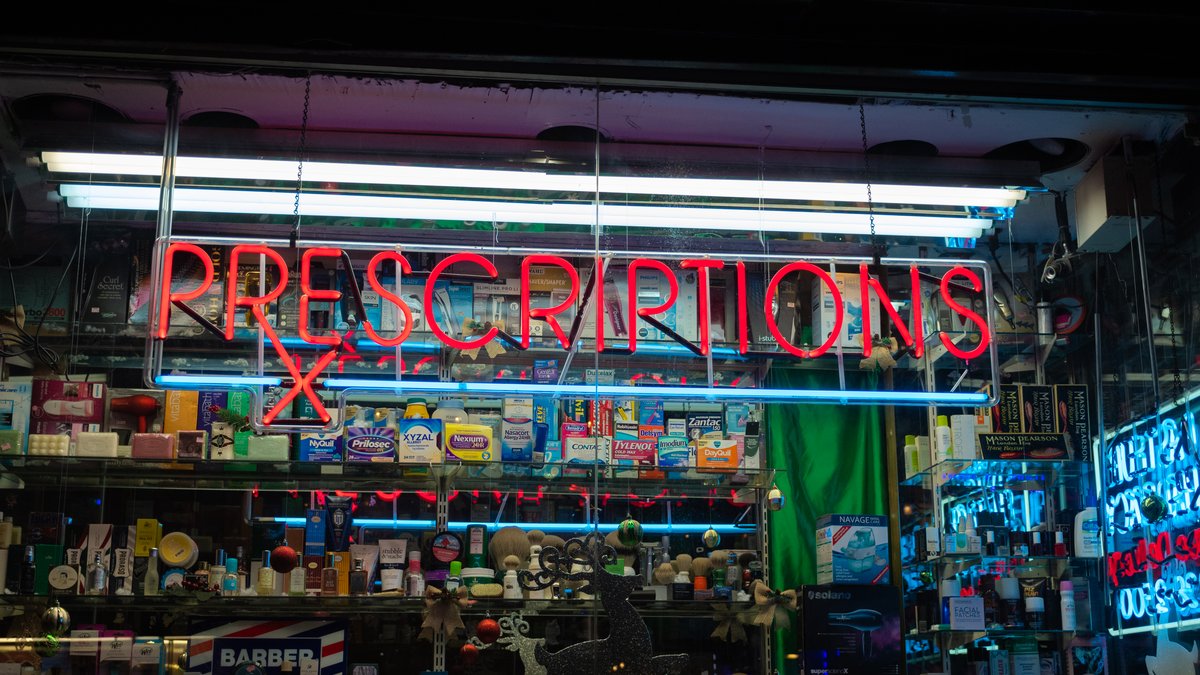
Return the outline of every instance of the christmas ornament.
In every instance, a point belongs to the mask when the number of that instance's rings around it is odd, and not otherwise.
[[[754,581],[751,590],[756,610],[752,624],[769,628],[774,625],[779,628],[786,629],[790,626],[789,612],[797,611],[798,599],[796,590],[775,591],[761,581]]]
[[[714,529],[710,528],[704,532],[702,536],[702,540],[705,546],[711,549],[716,548],[720,543],[720,534]]]
[[[778,487],[773,485],[767,494],[767,508],[771,511],[779,511],[785,506],[785,497],[782,492]]]
[[[47,634],[41,638],[37,640],[34,646],[34,651],[40,656],[44,658],[49,658],[55,656],[58,652],[61,646],[58,636],[51,634]]]
[[[477,661],[479,657],[479,648],[469,642],[462,645],[460,649],[460,656],[464,665],[468,667],[473,666]]]
[[[467,586],[461,586],[452,591],[430,586],[426,588],[424,599],[425,615],[418,638],[432,640],[435,634],[452,634],[465,627],[461,617],[461,609],[470,605]]]
[[[715,639],[733,643],[746,641],[746,634],[742,624],[741,611],[732,607],[728,604],[722,603],[715,603],[711,605],[714,611],[712,618],[717,624],[709,636]]]
[[[494,643],[501,636],[501,629],[499,624],[494,620],[490,618],[484,618],[476,625],[476,635],[483,643],[488,644]]]
[[[1141,511],[1146,520],[1151,523],[1155,523],[1163,519],[1167,513],[1167,506],[1165,501],[1161,496],[1156,493],[1149,493],[1141,499],[1140,504]]]
[[[621,544],[632,549],[641,543],[643,531],[642,525],[636,520],[631,517],[627,516],[627,518],[619,524],[617,531],[618,538]]]
[[[278,573],[283,574],[291,572],[297,565],[297,552],[292,547],[285,545],[280,545],[271,552],[270,563],[270,567]]]
[[[70,627],[71,623],[71,618],[69,613],[55,601],[55,604],[47,608],[43,613],[41,617],[41,623],[44,631],[54,637],[60,637],[66,634]]]
[[[640,575],[626,576],[609,572],[606,568],[620,560],[614,548],[603,544],[600,537],[594,532],[581,539],[570,539],[560,548],[543,546],[542,569],[533,574],[527,570],[519,573],[520,586],[530,590],[540,590],[562,581],[584,581],[579,592],[597,595],[604,608],[609,622],[609,634],[603,638],[576,643],[553,653],[546,651],[541,644],[534,647],[535,660],[544,666],[548,675],[569,675],[612,671],[644,674],[678,672],[688,664],[688,654],[654,656],[649,629],[628,599],[632,591],[642,588],[643,580]]]

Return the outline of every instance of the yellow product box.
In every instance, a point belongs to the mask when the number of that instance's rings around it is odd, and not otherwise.
[[[193,391],[167,390],[165,397],[163,427],[163,433],[174,434],[179,431],[189,431],[197,429],[197,425],[199,406],[199,392]]]
[[[738,469],[740,462],[740,446],[737,441],[730,439],[700,439],[697,443],[697,451],[696,456],[698,472],[732,472]]]
[[[335,568],[338,574],[338,595],[349,595],[349,575],[351,571],[351,554],[348,552],[332,552],[328,553],[328,566]]]
[[[491,426],[475,424],[446,423],[443,432],[443,444],[446,461],[489,462],[496,459],[493,447],[493,435]]]
[[[136,523],[134,555],[137,557],[148,557],[152,548],[158,547],[160,541],[161,529],[160,525],[156,519],[152,519],[138,518]]]

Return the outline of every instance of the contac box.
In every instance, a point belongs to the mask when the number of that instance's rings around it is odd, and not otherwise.
[[[830,514],[817,519],[816,546],[817,579],[820,584],[838,583],[845,584],[888,584],[890,579],[887,518],[880,515],[858,515]]]

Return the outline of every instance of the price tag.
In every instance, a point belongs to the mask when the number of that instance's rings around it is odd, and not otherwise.
[[[81,552],[82,549],[78,548],[67,549],[66,556],[66,564],[77,568],[80,566]]]
[[[979,597],[949,597],[950,623],[951,630],[958,630],[981,631],[985,630],[983,599]]]
[[[122,631],[121,633],[100,637],[100,661],[121,661],[128,662],[132,659],[134,641],[132,633]]]
[[[99,631],[92,629],[71,630],[70,635],[69,653],[73,656],[93,656],[97,655],[99,648],[98,642],[99,638]]]
[[[114,564],[112,576],[116,578],[126,578],[130,577],[132,572],[133,550],[125,547],[120,549],[115,549]]]
[[[132,665],[136,666],[141,665],[159,665],[161,658],[161,650],[162,646],[160,642],[153,640],[149,640],[137,639],[133,646],[133,652],[131,660]]]

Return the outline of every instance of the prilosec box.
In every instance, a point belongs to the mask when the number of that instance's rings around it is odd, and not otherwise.
[[[816,538],[817,583],[878,584],[889,584],[889,562],[887,517],[879,515],[864,515],[830,514],[817,519]]]

